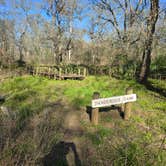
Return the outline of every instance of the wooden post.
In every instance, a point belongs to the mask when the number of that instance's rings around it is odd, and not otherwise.
[[[54,79],[58,78],[56,77],[57,73],[57,69],[55,67],[54,70]]]
[[[42,69],[39,65],[38,72],[39,77]]]
[[[133,103],[129,102],[125,104],[124,113],[124,119],[127,120],[129,119],[131,115],[131,110],[132,104]],[[130,87],[126,89],[126,95],[133,94],[133,89]]]
[[[35,74],[35,69],[33,65],[32,72],[33,77]]]
[[[91,116],[91,120],[92,124],[97,125],[98,125],[98,118],[99,108],[92,108]],[[93,97],[93,99],[98,99],[100,97],[100,93],[98,92],[94,92]]]
[[[36,67],[36,77],[38,74],[38,67]]]
[[[61,67],[60,69],[59,67],[59,79],[61,79],[62,71]]]
[[[83,72],[85,72],[83,74],[85,78],[86,75],[86,69],[85,67]]]
[[[121,107],[121,113],[122,111],[124,115],[125,105],[126,104],[121,104],[120,109]]]
[[[80,77],[80,67],[78,70],[78,74]]]
[[[48,71],[48,77],[51,78],[51,68],[49,66]]]

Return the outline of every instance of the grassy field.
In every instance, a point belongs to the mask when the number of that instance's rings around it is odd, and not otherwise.
[[[99,77],[90,76],[82,81],[71,80],[63,81],[51,80],[40,77],[24,76],[17,77],[3,81],[0,85],[0,95],[5,97],[5,102],[1,104],[1,107],[9,108],[7,116],[1,110],[0,115],[1,120],[0,125],[1,138],[0,165],[21,165],[44,165],[44,163],[50,163],[50,165],[56,162],[60,165],[66,164],[73,165],[72,162],[78,165],[91,165],[89,166],[103,165],[166,165],[166,106],[165,97],[155,92],[148,90],[143,86],[133,81],[113,79],[105,76]],[[110,110],[100,112],[99,126],[94,126],[90,124],[88,116],[86,112],[86,107],[90,105],[93,92],[100,92],[101,97],[108,97],[121,95],[125,94],[126,87],[132,87],[138,98],[137,102],[133,102],[131,120],[125,121],[121,118],[116,110]],[[164,81],[150,80],[152,85],[165,91],[166,89],[166,84]],[[55,157],[58,153],[62,155],[61,162]]]

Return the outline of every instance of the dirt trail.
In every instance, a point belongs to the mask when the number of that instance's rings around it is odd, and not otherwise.
[[[58,128],[63,135],[61,139],[54,145],[51,147],[51,151],[44,156],[43,159],[43,165],[50,165],[48,166],[54,165],[54,164],[59,162],[63,162],[64,165],[73,166],[77,166],[82,165],[80,161],[83,161],[83,153],[85,150],[86,146],[86,142],[83,136],[85,131],[81,123],[83,121],[89,122],[89,117],[85,110],[77,110],[74,108],[70,107],[70,104],[65,102],[59,102],[49,108],[47,108],[41,113],[40,118],[36,118],[32,121],[33,125],[33,128],[37,128],[38,124],[42,122],[42,120],[45,124],[47,120],[49,124],[53,122],[50,122],[55,120],[55,119],[59,121],[56,126],[60,126]],[[35,119],[38,119],[36,123]],[[58,163],[61,164],[63,163]]]
[[[84,130],[81,124],[81,121],[84,121],[89,122],[89,118],[87,112],[86,114],[85,110],[81,111],[77,110],[70,110],[64,117],[64,122],[63,127],[65,128],[65,132],[64,136],[63,141],[66,145],[67,147],[69,144],[69,150],[67,155],[66,156],[67,161],[69,166],[77,165],[81,165],[82,156],[83,156],[82,152],[83,152],[86,145],[84,144],[86,144],[83,139],[82,137],[84,134]]]

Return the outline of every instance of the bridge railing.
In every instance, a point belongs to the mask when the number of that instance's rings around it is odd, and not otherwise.
[[[76,79],[78,78],[82,79],[86,77],[87,73],[87,71],[85,67],[75,67],[71,68],[71,67],[69,68],[64,66],[60,67],[56,66],[43,65],[40,65],[36,66],[32,66],[28,68],[28,72],[33,75],[36,76],[45,76],[49,78],[60,79],[66,79],[64,78],[69,79],[71,78]]]

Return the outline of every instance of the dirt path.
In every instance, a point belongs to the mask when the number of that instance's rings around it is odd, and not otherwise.
[[[81,165],[82,157],[83,156],[82,152],[84,151],[86,144],[85,140],[83,138],[84,132],[85,132],[83,127],[81,124],[82,120],[83,121],[89,122],[89,117],[85,110],[76,110],[67,108],[70,110],[65,114],[64,119],[63,127],[65,130],[64,137],[62,143],[63,144],[65,145],[65,149],[68,153],[66,155],[66,159],[69,166],[74,166],[74,165],[78,166]]]
[[[43,122],[45,126],[45,127],[50,128],[53,124],[62,135],[61,139],[52,146],[50,151],[42,157],[42,161],[43,165],[50,165],[48,166],[54,165],[54,164],[59,162],[63,162],[64,165],[73,166],[77,166],[82,165],[80,161],[83,161],[84,154],[83,154],[86,148],[86,144],[87,144],[83,136],[84,136],[85,132],[83,126],[81,125],[82,121],[90,122],[89,121],[89,117],[85,110],[77,110],[71,107],[69,103],[59,102],[54,105],[45,109],[38,117],[34,117],[32,121],[31,120],[31,125],[34,130],[34,132],[36,136],[35,140],[39,139],[39,135],[37,129]],[[41,138],[45,139],[46,135],[47,136],[49,140],[49,136],[50,132],[48,130],[48,133],[43,133],[43,136],[40,137]],[[38,144],[42,144],[39,142],[44,142],[40,139]],[[44,141],[49,143],[48,139]],[[55,122],[52,121],[56,121],[56,126],[55,123]],[[61,164],[63,163],[59,163],[59,165]],[[55,129],[54,134],[56,131]]]

